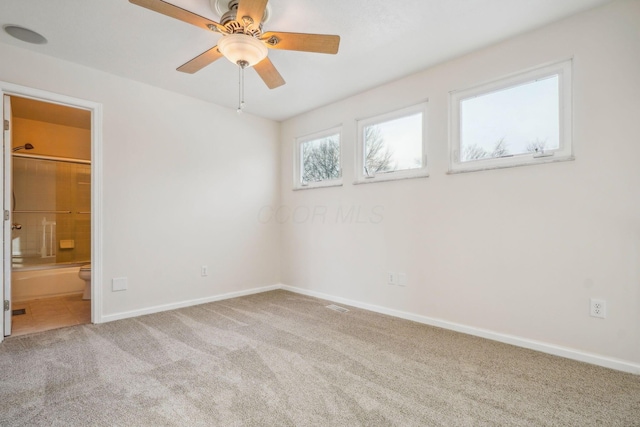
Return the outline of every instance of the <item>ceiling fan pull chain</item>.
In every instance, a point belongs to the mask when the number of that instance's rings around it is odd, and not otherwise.
[[[237,109],[237,113],[241,113],[242,111],[242,69],[243,68],[239,67],[238,79],[239,91],[238,105]]]
[[[244,109],[245,105],[244,97],[245,91],[244,85],[245,81],[244,77],[245,71],[245,67],[241,67],[241,94],[240,105],[241,109]]]
[[[244,69],[250,64],[244,60],[240,60],[236,63],[239,67],[239,102],[237,110],[238,113],[241,113],[244,108],[245,104],[244,99]]]

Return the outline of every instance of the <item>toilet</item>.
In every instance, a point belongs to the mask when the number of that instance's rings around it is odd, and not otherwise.
[[[84,300],[91,300],[91,264],[87,264],[82,266],[81,266],[78,274],[79,278],[85,281],[85,287],[84,292],[82,298]]]

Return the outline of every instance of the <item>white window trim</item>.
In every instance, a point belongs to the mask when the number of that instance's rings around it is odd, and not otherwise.
[[[529,165],[554,162],[574,160],[572,138],[572,59],[542,66],[469,88],[450,92],[450,122],[449,145],[450,151],[449,174]],[[558,149],[545,151],[544,156],[536,153],[528,153],[498,158],[482,159],[464,162],[460,162],[460,105],[463,100],[505,89],[548,77],[554,75],[559,75],[559,134],[560,140]]]
[[[407,179],[428,177],[427,148],[427,100],[418,104],[367,118],[357,120],[357,136],[355,165],[356,171],[354,185]],[[404,170],[384,172],[369,176],[364,173],[364,144],[363,129],[369,125],[393,120],[412,115],[417,113],[422,113],[422,160],[423,166],[419,168]]]
[[[339,125],[332,128],[295,138],[294,145],[293,190],[301,190],[318,188],[342,186],[343,139],[342,134],[342,125]],[[302,151],[301,147],[303,143],[313,140],[324,138],[335,134],[339,134],[340,144],[340,177],[337,179],[306,183],[302,183]]]

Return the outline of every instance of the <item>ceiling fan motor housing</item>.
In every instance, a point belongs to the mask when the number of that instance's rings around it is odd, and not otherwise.
[[[232,33],[244,32],[239,30],[248,26],[242,22],[242,17],[237,17],[237,11],[239,3],[239,0],[210,0],[211,9],[215,13],[220,16],[220,23],[228,29]],[[270,13],[270,5],[267,3],[262,19],[259,25],[260,32],[263,24],[269,19]],[[251,31],[254,32],[259,28],[252,28]]]
[[[237,20],[236,19],[236,17],[238,5],[238,0],[231,0],[228,5],[229,9],[223,14],[221,15],[220,22],[221,24],[226,26],[229,22]]]

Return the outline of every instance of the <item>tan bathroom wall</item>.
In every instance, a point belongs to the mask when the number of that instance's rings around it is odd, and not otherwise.
[[[21,149],[18,153],[38,155],[73,158],[87,160],[91,160],[91,130],[54,124],[15,117],[13,120],[13,147],[24,145],[30,142],[35,148],[27,151]]]

